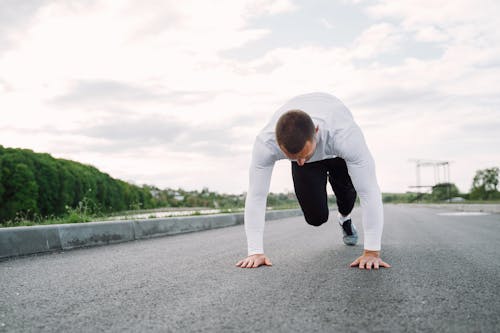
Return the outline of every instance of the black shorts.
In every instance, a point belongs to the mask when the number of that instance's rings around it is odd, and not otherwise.
[[[355,190],[348,172],[345,160],[337,156],[336,158],[328,159],[304,164],[303,166],[299,166],[295,161],[291,162],[292,166],[292,176],[296,195],[307,222],[312,225],[318,226],[324,223],[328,220],[329,212],[327,201],[327,197],[326,184],[327,178],[331,185],[337,200],[338,211],[345,216],[351,212],[355,203],[357,194]]]

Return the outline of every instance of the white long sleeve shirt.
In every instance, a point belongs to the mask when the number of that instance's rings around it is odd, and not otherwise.
[[[275,132],[275,126],[280,116],[287,111],[295,109],[301,110],[307,113],[319,130],[316,134],[317,144],[314,154],[307,163],[337,157],[343,158],[346,162],[349,174],[360,199],[364,234],[364,250],[380,250],[383,227],[383,209],[380,190],[377,181],[374,160],[366,144],[361,129],[355,122],[351,113],[341,101],[330,94],[317,92],[297,96],[287,102],[275,112],[268,124],[260,131],[255,140],[249,173],[249,186],[245,203],[244,223],[248,246],[248,255],[264,253],[263,242],[265,219],[266,204],[273,167],[276,161],[282,159],[287,159],[286,155],[281,151],[276,141]]]

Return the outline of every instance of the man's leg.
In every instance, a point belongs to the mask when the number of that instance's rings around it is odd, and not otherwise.
[[[337,202],[338,210],[343,216],[348,216],[351,212],[355,203],[357,194],[350,177],[348,173],[346,162],[341,158],[339,157],[331,159],[325,161],[328,167],[329,181],[335,194]]]
[[[319,226],[327,221],[329,213],[327,201],[326,183],[327,179],[327,170],[326,166],[319,162],[306,163],[302,166],[298,166],[297,162],[292,162],[292,176],[296,195],[306,220],[308,224],[315,226]]]
[[[358,237],[357,231],[349,215],[353,209],[356,199],[357,194],[355,190],[348,172],[346,162],[341,158],[335,158],[324,161],[328,164],[329,181],[336,196],[339,214],[338,219],[343,231],[343,243],[350,246],[357,245]]]

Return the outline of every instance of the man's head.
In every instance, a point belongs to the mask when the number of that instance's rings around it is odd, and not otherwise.
[[[290,110],[279,117],[275,130],[277,142],[280,148],[289,159],[296,160],[301,167],[305,162],[311,158],[316,147],[315,133],[319,130],[315,126],[310,116],[306,113],[300,110]]]

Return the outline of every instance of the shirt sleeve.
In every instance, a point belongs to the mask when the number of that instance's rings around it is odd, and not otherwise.
[[[347,136],[343,139],[344,145],[342,157],[345,159],[349,174],[360,200],[362,212],[362,220],[364,232],[364,249],[378,251],[381,249],[381,241],[384,222],[382,198],[376,176],[375,162],[367,146],[361,130],[357,125],[349,130]]]
[[[267,199],[272,173],[276,159],[269,148],[257,137],[253,147],[252,158],[249,171],[249,186],[245,202],[244,223],[247,239],[248,251],[248,255],[264,253],[263,244],[263,238],[265,221],[266,205]]]

